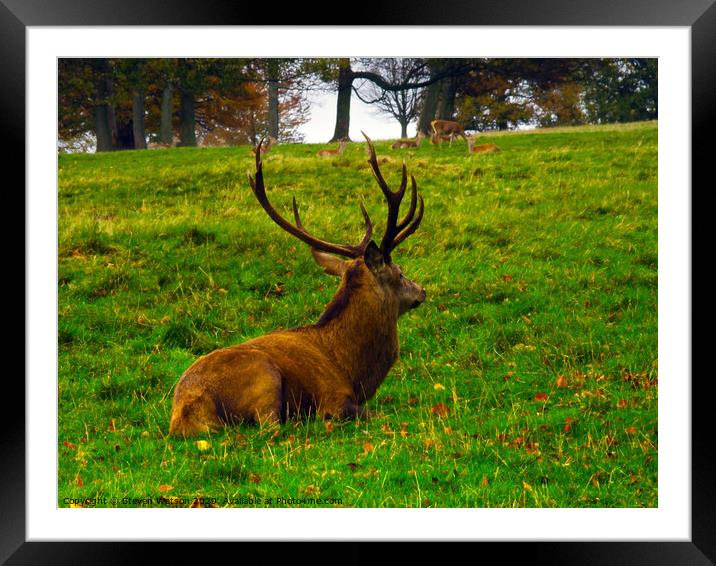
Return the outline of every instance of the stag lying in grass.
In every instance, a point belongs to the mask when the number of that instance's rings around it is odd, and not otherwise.
[[[396,149],[415,148],[419,147],[421,143],[424,136],[423,132],[418,132],[418,133],[415,139],[402,139],[395,142],[391,145],[391,149]]]
[[[348,141],[346,140],[340,140],[337,149],[322,149],[318,151],[316,155],[323,158],[327,158],[334,157],[340,155],[345,151]]]
[[[496,153],[501,151],[499,147],[496,144],[492,143],[481,144],[475,145],[475,137],[471,136],[467,138],[468,147],[468,151],[470,154],[489,153]]]
[[[241,421],[277,422],[298,414],[310,414],[324,417],[349,418],[364,414],[363,403],[372,397],[397,359],[399,352],[397,318],[424,302],[427,294],[421,286],[405,278],[401,269],[392,259],[392,251],[417,229],[423,217],[424,203],[412,176],[411,201],[406,215],[399,221],[399,208],[407,187],[407,172],[403,164],[401,185],[397,191],[390,190],[380,171],[373,145],[366,135],[369,152],[369,162],[376,180],[387,200],[388,210],[386,229],[379,246],[371,239],[373,224],[361,203],[366,233],[358,245],[329,243],[312,235],[302,226],[295,200],[293,206],[295,225],[284,218],[270,204],[266,194],[260,148],[256,153],[256,177],[248,177],[254,194],[270,218],[284,230],[310,246],[314,259],[327,273],[341,278],[339,289],[317,322],[311,326],[273,332],[238,345],[215,351],[197,360],[182,376],[175,390],[169,434],[185,437],[218,430],[225,425]]]

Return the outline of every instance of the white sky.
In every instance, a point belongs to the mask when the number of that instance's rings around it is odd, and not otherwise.
[[[355,141],[362,141],[361,129],[373,140],[390,139],[399,139],[401,131],[399,122],[389,114],[379,113],[375,107],[364,103],[354,94],[351,99],[351,107],[349,137]],[[337,93],[315,93],[309,94],[310,108],[310,120],[298,129],[304,134],[306,143],[325,143],[332,138],[335,129]],[[415,124],[408,124],[408,136],[415,136]]]

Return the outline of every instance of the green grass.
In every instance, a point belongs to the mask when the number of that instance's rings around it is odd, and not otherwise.
[[[404,156],[426,202],[422,227],[393,253],[409,277],[427,288],[428,301],[400,320],[401,358],[368,406],[382,415],[369,420],[332,422],[304,419],[262,428],[245,425],[229,428],[200,442],[166,437],[174,387],[182,373],[200,355],[271,331],[315,322],[338,285],[314,264],[306,246],[278,229],[261,210],[245,179],[253,164],[248,148],[177,149],[59,157],[59,376],[59,506],[68,506],[70,499],[99,498],[99,506],[189,505],[197,498],[212,498],[217,506],[246,505],[250,498],[268,506],[419,507],[657,507],[657,123],[489,135],[503,150],[496,155],[469,156],[463,143],[395,152],[387,142],[376,142],[378,154],[395,160],[381,167],[390,184],[398,183],[400,161]],[[365,143],[354,143],[335,161],[315,158],[316,145],[278,145],[265,158],[266,184],[273,203],[288,216],[291,197],[296,195],[307,229],[329,240],[355,243],[362,235],[361,198],[381,233],[385,214],[382,196],[367,165]],[[122,502],[122,498],[151,498],[150,502]]]

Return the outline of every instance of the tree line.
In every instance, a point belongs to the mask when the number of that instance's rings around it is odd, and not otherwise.
[[[281,142],[302,142],[300,126],[308,120],[308,92],[319,90],[336,92],[336,122],[330,142],[348,139],[351,102],[355,96],[396,121],[404,138],[409,124],[415,122],[417,131],[429,134],[432,119],[456,120],[467,130],[480,131],[510,129],[526,125],[551,126],[648,120],[658,118],[657,59],[461,58],[390,58],[284,59],[193,58],[147,59],[64,58],[58,60],[58,142],[60,150],[87,150],[92,147],[99,151],[147,148],[149,144],[186,146],[256,144],[259,138],[270,136]]]

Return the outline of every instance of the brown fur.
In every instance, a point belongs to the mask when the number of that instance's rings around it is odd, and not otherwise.
[[[432,121],[431,125],[433,132],[433,143],[441,141],[445,135],[449,136],[450,146],[455,136],[459,136],[468,141],[464,130],[457,122],[437,119]]]
[[[424,136],[423,132],[418,132],[415,140],[402,139],[395,142],[391,145],[391,149],[396,149],[415,148],[419,147]]]
[[[483,153],[496,153],[500,151],[500,149],[497,145],[492,143],[474,145],[475,138],[470,137],[467,139],[468,143],[468,152],[472,154]]]
[[[398,266],[372,257],[344,261],[314,251],[314,256],[327,272],[342,276],[340,288],[317,323],[306,327],[274,332],[235,346],[215,351],[197,360],[184,374],[176,387],[169,432],[173,435],[190,436],[219,429],[224,425],[239,421],[276,422],[299,413],[342,418],[353,417],[363,412],[361,404],[372,397],[397,359],[399,351],[397,322],[400,315],[417,306],[426,298],[424,288],[404,278]]]

